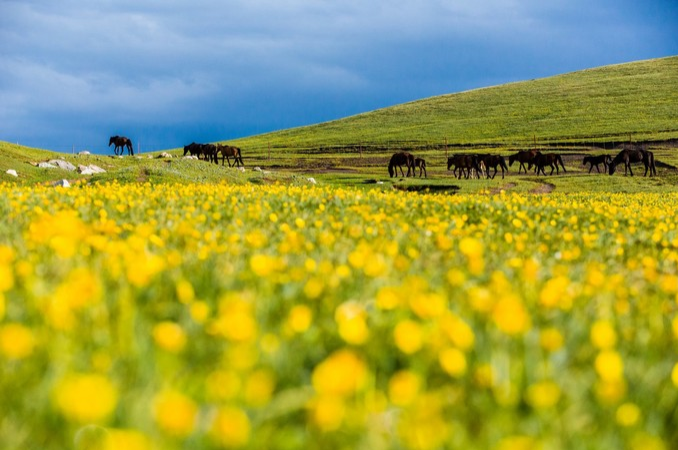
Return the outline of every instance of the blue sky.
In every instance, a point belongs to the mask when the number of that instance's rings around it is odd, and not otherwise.
[[[127,135],[145,151],[180,147],[188,143],[223,140],[326,121],[426,97],[559,74],[593,67],[678,54],[678,7],[674,1],[590,0],[227,0],[59,0],[0,0],[0,140],[65,152],[87,150],[106,154],[109,135]]]

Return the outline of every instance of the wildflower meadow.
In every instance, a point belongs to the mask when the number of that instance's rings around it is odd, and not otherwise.
[[[593,193],[536,195],[504,193],[442,195],[316,186],[271,185],[108,183],[59,188],[0,184],[0,449],[299,449],[671,449],[678,445],[678,195]]]

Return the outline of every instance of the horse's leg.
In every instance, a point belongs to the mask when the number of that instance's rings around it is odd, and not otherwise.
[[[555,165],[557,175],[559,175],[559,171],[557,161]],[[551,171],[550,175],[552,175],[554,170],[554,168],[552,164],[551,167]]]
[[[632,168],[630,162],[628,164],[628,168],[631,176],[633,176]]]

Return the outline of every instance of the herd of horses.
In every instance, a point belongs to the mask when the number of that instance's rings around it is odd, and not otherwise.
[[[560,168],[566,172],[562,157],[559,153],[542,153],[537,150],[525,150],[508,156],[508,166],[504,156],[496,154],[455,154],[447,159],[447,171],[452,170],[455,177],[476,178],[483,176],[494,179],[500,169],[502,174],[502,180],[514,162],[519,163],[518,174],[532,170],[538,174],[546,175],[545,167],[551,169],[549,175],[559,174]],[[582,165],[590,165],[588,174],[595,168],[599,174],[601,163],[605,172],[613,175],[618,165],[623,164],[625,175],[633,175],[631,163],[643,163],[645,170],[644,176],[656,176],[656,169],[653,152],[640,148],[624,148],[613,158],[609,155],[584,156]],[[184,156],[189,154],[200,159],[218,164],[219,155],[221,155],[223,165],[228,162],[229,167],[244,166],[240,148],[234,146],[221,144],[199,144],[194,142],[184,147]],[[400,151],[391,156],[388,166],[389,177],[398,177],[398,169],[402,177],[416,176],[416,169],[419,169],[419,177],[427,177],[426,160],[414,156],[408,152]],[[126,148],[129,155],[135,155],[130,138],[122,136],[112,136],[109,140],[109,146],[114,145],[115,155],[122,155]],[[407,168],[407,175],[403,170],[403,166]],[[231,165],[231,157],[235,159]]]
[[[483,176],[494,179],[500,168],[503,180],[505,174],[515,162],[519,163],[518,170],[519,175],[524,169],[526,175],[532,169],[537,175],[542,174],[546,176],[546,167],[550,168],[549,177],[554,171],[559,175],[560,168],[567,173],[561,154],[555,153],[542,153],[537,150],[519,151],[508,156],[508,166],[504,156],[495,154],[455,154],[447,159],[447,171],[451,170],[456,178],[479,178]],[[624,164],[625,174],[633,175],[631,163],[643,163],[645,168],[645,175],[656,176],[656,169],[653,152],[635,147],[634,149],[622,149],[613,159],[610,155],[585,156],[582,165],[590,164],[589,175],[594,167],[601,174],[600,167],[602,163],[605,172],[613,175],[620,164]],[[396,152],[391,158],[388,165],[389,177],[397,176],[398,168],[402,176],[415,176],[415,168],[420,167],[419,176],[426,173],[425,169],[426,164],[424,159],[414,157],[410,152]],[[403,166],[407,167],[407,175],[403,171]],[[494,173],[489,174],[492,168]]]
[[[223,165],[228,162],[229,167],[244,165],[241,154],[241,149],[234,146],[219,144],[199,144],[194,142],[184,147],[184,156],[188,155],[195,156],[199,159],[201,159],[218,164],[219,155],[221,155]],[[129,156],[134,154],[132,142],[129,138],[122,136],[112,136],[109,140],[109,146],[114,145],[114,152],[116,156],[122,155],[126,148]],[[230,157],[235,158],[232,166]]]

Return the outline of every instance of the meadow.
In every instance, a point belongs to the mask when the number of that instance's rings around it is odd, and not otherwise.
[[[104,448],[149,449],[195,448],[546,449],[591,448],[668,449],[678,447],[678,242],[676,193],[581,193],[538,195],[510,192],[438,195],[387,190],[275,184],[193,183],[78,183],[71,189],[0,184],[0,268],[1,448]]]

